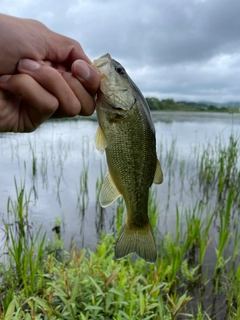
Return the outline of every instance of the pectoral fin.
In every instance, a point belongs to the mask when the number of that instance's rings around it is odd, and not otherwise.
[[[153,183],[157,184],[161,184],[163,181],[163,174],[159,160],[157,158],[156,171],[155,169],[155,174],[154,178]]]
[[[101,151],[99,152],[102,153],[103,153],[107,145],[106,139],[102,130],[100,126],[99,126],[96,133],[95,139],[95,143],[97,150]]]
[[[102,207],[106,207],[112,203],[121,195],[117,189],[109,173],[107,173],[106,177],[103,184],[102,188],[100,192],[100,204]]]

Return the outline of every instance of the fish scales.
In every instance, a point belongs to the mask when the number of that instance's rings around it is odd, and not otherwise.
[[[97,95],[96,107],[99,126],[96,136],[96,146],[101,152],[105,151],[109,170],[100,193],[100,203],[104,207],[110,204],[122,195],[126,203],[127,215],[126,223],[122,228],[120,235],[115,246],[115,254],[116,258],[121,258],[130,253],[135,252],[142,258],[149,262],[155,262],[157,255],[156,247],[148,215],[148,201],[149,189],[153,182],[162,184],[163,178],[161,167],[156,154],[156,147],[155,130],[147,103],[140,91],[127,74],[123,67],[116,61],[107,54],[94,61],[94,64],[99,70],[101,77],[100,89]]]
[[[146,214],[148,202],[148,196],[149,188],[152,184],[155,172],[156,164],[156,158],[153,140],[155,140],[151,131],[146,125],[146,130],[138,131],[139,121],[148,123],[143,118],[144,115],[139,114],[139,110],[136,105],[131,111],[132,115],[131,115],[135,120],[131,128],[124,120],[108,130],[109,134],[106,137],[107,141],[111,141],[106,148],[107,160],[110,174],[115,177],[118,182],[117,185],[119,191],[124,197],[128,211],[132,211],[130,218],[127,222],[137,226],[144,224],[148,218]],[[139,135],[135,133],[139,131]]]

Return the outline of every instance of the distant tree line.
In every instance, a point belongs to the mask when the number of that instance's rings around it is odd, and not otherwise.
[[[168,111],[196,111],[223,112],[239,112],[239,108],[231,108],[223,106],[222,107],[218,107],[214,105],[209,105],[204,103],[200,103],[183,101],[174,101],[174,99],[167,99],[161,100],[161,101],[156,98],[152,97],[147,97],[146,99],[148,103],[150,110],[155,111],[163,111],[161,110]]]

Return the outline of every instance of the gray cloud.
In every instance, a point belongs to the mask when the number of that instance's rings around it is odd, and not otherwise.
[[[3,0],[1,4],[1,11],[8,14],[37,19],[44,23],[53,30],[71,37],[79,41],[90,58],[93,59],[107,52],[124,65],[133,79],[145,94],[178,99],[213,100],[217,101],[234,100],[240,100],[239,88],[240,72],[240,21],[239,17],[240,7],[240,2],[233,0],[153,0],[149,1],[137,0],[105,0],[71,0],[67,1],[25,0]]]

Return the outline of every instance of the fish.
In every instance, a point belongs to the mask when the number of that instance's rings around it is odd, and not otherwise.
[[[122,65],[114,59],[108,53],[93,61],[93,66],[97,69],[100,74],[100,87],[97,93],[96,104],[96,111],[99,126],[95,138],[95,144],[97,149],[103,154],[105,150],[108,169],[99,197],[100,205],[106,207],[113,203],[118,197],[122,196],[125,202],[127,214],[126,221],[115,244],[115,258],[120,259],[134,252],[141,258],[150,263],[155,263],[157,258],[157,250],[150,221],[148,214],[148,205],[149,189],[153,183],[160,184],[163,182],[163,174],[160,163],[157,158],[155,129],[147,102],[136,85],[131,79]]]

